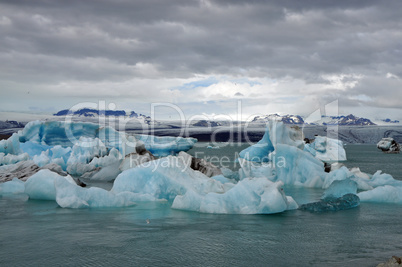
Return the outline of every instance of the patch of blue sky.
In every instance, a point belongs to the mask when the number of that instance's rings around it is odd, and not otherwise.
[[[219,81],[215,76],[214,78],[213,76],[206,79],[196,81],[188,83],[186,83],[178,87],[178,89],[183,90],[189,89],[193,89],[199,87],[208,87],[211,85],[219,83]]]

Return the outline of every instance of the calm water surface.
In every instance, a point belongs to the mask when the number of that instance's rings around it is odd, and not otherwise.
[[[0,266],[98,266],[102,265],[113,266],[129,265],[134,266],[234,266],[373,266],[395,255],[402,255],[402,247],[401,206],[363,203],[357,208],[350,210],[317,214],[299,211],[289,211],[274,215],[224,215],[202,214],[171,209],[169,203],[147,203],[128,208],[108,209],[61,209],[54,201],[26,201],[22,196],[12,198],[0,197]],[[400,178],[400,162],[402,155],[388,155],[377,153],[375,146],[348,145],[347,150],[349,160],[346,164],[351,166],[360,166],[362,170],[372,173],[379,168]],[[322,190],[286,187],[285,192],[300,203],[317,200],[321,196]],[[230,155],[245,148],[241,146],[216,149],[205,149],[205,153]]]

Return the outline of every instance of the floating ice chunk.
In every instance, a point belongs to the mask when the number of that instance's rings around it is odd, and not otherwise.
[[[361,171],[359,167],[353,167],[355,168],[351,168],[350,171],[350,172],[354,174],[354,176],[359,177],[357,178],[370,179],[370,176],[366,173],[361,172]]]
[[[15,178],[11,181],[10,181],[0,184],[0,195],[11,194],[19,194],[24,193],[25,189],[24,182],[18,179],[19,178]]]
[[[182,195],[188,191],[189,189],[202,194],[210,192],[215,192],[222,193],[224,190],[222,184],[212,179],[197,171],[195,171],[190,168],[183,162],[181,158],[173,156],[170,156],[145,163],[139,166],[124,171],[115,179],[112,191],[116,193],[127,191],[144,194],[149,194],[158,199],[172,200],[178,195]]]
[[[68,159],[70,156],[71,152],[71,148],[69,147],[63,147],[59,145],[56,145],[50,149],[52,159],[61,158],[62,158],[65,163],[67,163]]]
[[[81,137],[78,142],[73,145],[72,151],[69,158],[67,162],[68,165],[71,165],[75,163],[83,163],[87,164],[95,157],[101,157],[107,155],[107,148],[100,139],[96,138],[95,139],[91,138]]]
[[[282,212],[290,208],[296,208],[295,203],[292,198],[287,198],[281,188],[283,184],[280,182],[274,183],[264,178],[247,178],[240,181],[231,189],[224,193],[208,193],[204,195],[197,193],[192,190],[188,190],[184,195],[176,197],[171,208],[196,211],[206,213],[239,214],[268,214]]]
[[[61,178],[72,184],[76,184],[74,180],[69,176],[64,177],[59,175],[58,174],[46,169],[44,169],[31,176],[25,183],[25,193],[28,194],[30,199],[47,200],[55,200],[56,196],[56,192],[54,182],[57,178]]]
[[[73,171],[75,173],[80,173],[84,178],[88,178],[92,180],[106,181],[110,181],[116,178],[121,171],[119,170],[121,154],[117,149],[113,148],[109,152],[109,154],[105,156],[101,157],[94,157],[89,164],[78,163],[74,164],[69,167],[69,171]]]
[[[101,169],[97,170],[92,173],[85,173],[85,178],[88,178],[92,180],[103,181],[111,181],[115,179],[121,172],[119,168],[120,164],[120,162],[119,161],[110,165],[102,167]]]
[[[114,148],[113,148],[109,151],[108,155],[106,155],[102,157],[94,157],[89,164],[90,164],[96,167],[102,167],[112,165],[116,165],[114,164],[119,163],[120,165],[120,160],[122,157],[118,150]]]
[[[324,181],[322,188],[326,189],[329,188],[332,183],[337,180],[344,180],[348,178],[353,178],[353,174],[344,166],[342,166],[342,167],[334,171],[332,171],[329,173]]]
[[[389,137],[390,138],[382,138],[382,140],[381,141],[377,143],[377,148],[381,149],[384,152],[393,153],[391,152],[398,153],[399,153],[400,150],[400,146],[394,139]]]
[[[396,186],[402,185],[402,181],[395,180],[390,174],[382,173],[382,171],[377,171],[368,182],[371,186],[376,187],[384,185],[398,185]]]
[[[192,148],[197,141],[197,139],[193,138],[174,137],[166,136],[160,137],[148,135],[135,135],[136,139],[144,142],[146,149],[150,151],[153,155],[161,157],[171,155],[175,155],[181,151],[187,151]]]
[[[71,175],[76,176],[81,176],[85,178],[89,178],[101,169],[100,167],[96,167],[93,165],[91,165],[83,163],[75,163],[71,165],[70,164],[67,168],[67,172]]]
[[[73,146],[72,151],[69,158],[67,162],[67,170],[70,174],[79,176],[84,174],[84,173],[96,170],[98,168],[94,165],[87,164],[95,157],[101,157],[107,155],[107,149],[101,140],[97,138],[93,139],[94,138],[89,138],[81,137],[79,141]]]
[[[5,140],[1,140],[0,143],[0,153],[8,154],[12,154],[17,155],[21,153],[19,138],[18,134],[17,133],[13,133],[13,135],[7,139]]]
[[[333,171],[332,171],[327,175],[323,185],[322,188],[326,189],[327,188],[335,181],[339,181],[349,179],[353,180],[357,185],[357,189],[362,190],[370,190],[373,188],[370,184],[370,177],[366,174],[361,172],[356,169],[355,168],[353,173],[344,166],[342,166],[342,167]]]
[[[118,207],[131,206],[135,204],[135,201],[153,201],[156,199],[151,196],[146,194],[135,194],[131,192],[126,192],[116,193],[105,190],[101,188],[94,187],[90,188],[83,188],[71,183],[64,179],[59,178],[55,180],[56,201],[62,208],[90,208],[113,207]]]
[[[245,178],[252,177],[258,178],[265,177],[270,179],[271,180],[275,180],[275,176],[274,163],[272,162],[264,162],[262,163],[250,161],[240,158],[238,158],[241,167],[238,172],[239,174],[239,179],[241,180]]]
[[[242,159],[249,161],[256,162],[267,162],[269,161],[268,156],[268,154],[275,150],[270,138],[268,127],[262,139],[257,143],[243,150],[239,153],[239,157]]]
[[[302,140],[302,134],[301,130],[297,126],[293,127],[294,128],[285,126],[282,122],[273,121],[269,121],[267,128],[264,135],[260,141],[256,144],[249,147],[243,150],[239,153],[239,157],[248,161],[257,162],[269,162],[268,155],[269,154],[274,151],[276,146],[279,144],[285,144],[296,147],[303,148],[304,144]]]
[[[142,144],[138,144],[136,138],[133,136],[128,135],[123,132],[119,132],[114,129],[110,127],[101,127],[98,132],[98,136],[100,140],[104,143],[106,147],[110,148],[114,148],[118,150],[124,156],[128,155],[128,154],[136,152],[137,147],[141,145]]]
[[[55,163],[61,166],[64,171],[67,167],[66,163],[69,157],[71,152],[71,148],[69,147],[64,148],[59,145],[52,147],[47,145],[43,145],[37,144],[29,141],[25,143],[21,143],[21,147],[23,151],[27,151],[27,152],[36,164],[41,167],[50,163]]]
[[[42,167],[49,163],[50,161],[49,154],[49,150],[45,151],[44,151],[39,155],[35,155],[33,158],[34,163],[40,167]]]
[[[327,199],[335,199],[343,196],[347,194],[356,194],[357,192],[357,183],[354,181],[350,179],[347,179],[343,180],[336,180],[332,182],[332,183],[327,190],[325,190],[323,194],[322,199],[326,200]]]
[[[275,169],[276,175],[274,180],[283,181],[287,185],[300,185],[308,187],[321,187],[326,176],[323,163],[309,153],[299,149],[297,147],[281,144],[277,144],[274,152],[270,154],[270,160]]]
[[[358,196],[354,194],[347,194],[343,196],[335,199],[333,198],[326,200],[322,200],[318,202],[310,203],[301,205],[299,208],[300,210],[304,210],[312,212],[321,212],[336,211],[349,209],[354,208],[360,205],[360,200]]]
[[[344,150],[342,141],[335,139],[330,138],[321,136],[316,136],[314,142],[309,144],[305,144],[304,150],[310,152],[314,156],[319,159],[325,162],[329,162],[346,161],[346,151]]]
[[[8,165],[17,163],[23,161],[29,160],[29,156],[27,153],[19,154],[20,155],[8,154],[0,153],[0,166],[4,165]]]
[[[270,139],[275,149],[277,144],[283,144],[296,147],[300,149],[304,149],[303,134],[301,128],[296,125],[293,125],[289,127],[282,122],[275,121],[271,121],[268,123],[268,127],[270,135]]]
[[[88,137],[95,138],[99,127],[99,125],[91,123],[83,122],[52,121],[43,122],[41,121],[32,121],[27,124],[18,134],[20,137],[21,142],[25,142],[30,141],[40,144],[53,146],[56,145],[60,145],[65,147],[69,146],[70,147],[81,137]]]
[[[28,153],[31,158],[32,158],[37,155],[40,155],[42,152],[52,148],[51,146],[45,145],[40,144],[29,141],[28,141],[24,143],[20,143],[20,147],[23,152]]]
[[[402,186],[397,186],[385,185],[383,186],[379,186],[371,190],[366,191],[358,193],[358,195],[363,202],[370,202],[389,203],[393,203],[402,204]]]

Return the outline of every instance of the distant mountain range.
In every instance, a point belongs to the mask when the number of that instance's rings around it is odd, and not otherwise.
[[[284,122],[286,124],[293,124],[300,125],[305,123],[302,117],[298,115],[286,115],[282,116],[278,114],[268,114],[270,115],[260,116],[256,116],[252,121],[252,123],[264,123],[269,120],[275,120]]]
[[[222,126],[222,123],[221,122],[211,121],[203,120],[201,120],[191,125],[198,127],[213,127]]]
[[[19,128],[23,128],[25,125],[25,123],[18,122],[13,120],[8,120],[4,121],[0,121],[0,129],[4,129]]]
[[[284,122],[286,124],[291,124],[300,125],[304,124],[315,125],[329,125],[350,126],[358,126],[377,125],[370,120],[371,119],[357,117],[351,114],[344,116],[322,116],[320,121],[313,122],[309,123],[305,122],[301,116],[297,115],[286,115],[282,116],[277,114],[269,114],[271,115],[260,116],[256,116],[252,121],[252,123],[263,123],[269,120],[275,120]]]
[[[398,120],[392,120],[388,118],[386,119],[381,120],[382,122],[389,123],[393,123],[396,124],[401,122]]]
[[[131,118],[135,118],[148,120],[152,119],[150,117],[142,114],[138,114],[134,111],[132,111],[128,113],[126,111],[122,110],[100,110],[87,108],[84,108],[74,111],[68,109],[62,110],[52,115],[57,116],[66,116],[68,115],[82,117],[89,117],[108,116],[114,116],[119,117],[123,116],[123,117],[127,116]]]

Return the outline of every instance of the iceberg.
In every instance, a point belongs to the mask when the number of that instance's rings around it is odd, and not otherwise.
[[[30,199],[45,200],[56,200],[56,191],[54,183],[57,178],[63,179],[72,184],[76,184],[72,177],[70,176],[63,177],[49,170],[41,170],[30,177],[25,183],[25,193],[28,194]]]
[[[391,203],[402,204],[402,185],[400,186],[382,185],[384,186],[379,186],[371,190],[361,192],[357,194],[360,198],[362,202],[370,202],[387,203]]]
[[[14,178],[13,180],[0,184],[0,195],[13,194],[21,194],[25,192],[25,187],[24,182],[18,179],[19,178]]]
[[[54,181],[56,203],[63,208],[87,208],[122,207],[135,205],[135,201],[152,201],[156,200],[152,196],[141,194],[135,194],[131,192],[123,192],[115,194],[115,193],[96,187],[88,188],[83,188],[66,180],[59,177],[59,178]]]
[[[339,198],[347,194],[352,194],[356,195],[357,193],[357,183],[354,181],[350,179],[345,179],[343,180],[337,180],[333,181],[331,185],[324,192],[322,198],[323,200],[330,199],[334,199]]]
[[[20,142],[24,143],[30,141],[39,144],[51,146],[58,145],[65,147],[72,147],[77,140],[81,137],[89,137],[96,138],[99,127],[99,125],[91,123],[83,122],[50,121],[42,122],[44,121],[32,121],[27,124],[24,129],[18,132]]]
[[[163,137],[159,137],[147,135],[137,135],[133,136],[117,131],[111,127],[101,127],[100,125],[86,122],[52,121],[34,121],[28,123],[23,130],[14,135],[7,140],[0,141],[0,152],[6,153],[19,154],[20,150],[19,143],[31,143],[23,147],[31,156],[37,155],[46,150],[45,146],[54,146],[59,145],[63,147],[72,147],[77,143],[82,142],[81,138],[98,139],[109,149],[116,148],[124,156],[136,152],[137,146],[145,144],[145,148],[157,156],[163,156],[175,154],[181,151],[186,151],[192,148],[198,139],[193,138],[173,137],[167,136]],[[137,144],[140,139],[144,143]],[[32,143],[39,145],[33,146]]]
[[[10,154],[12,154],[17,155],[21,153],[20,145],[19,136],[17,133],[13,133],[12,136],[5,140],[1,140],[0,143],[0,153],[4,153],[5,155]]]
[[[145,163],[133,168],[126,170],[119,174],[115,180],[111,191],[118,193],[128,191],[135,193],[148,194],[152,196],[156,199],[174,200],[175,196],[185,194],[188,190],[192,190],[201,194],[205,194],[210,192],[223,193],[225,189],[221,183],[210,178],[200,172],[192,170],[184,163],[182,158],[175,156],[169,156],[167,157]]]
[[[30,141],[26,141],[28,142],[20,143],[20,147],[22,151],[23,152],[27,153],[30,157],[30,158],[34,158],[33,157],[41,154],[41,153],[46,151],[52,148],[52,146],[44,145]]]
[[[400,146],[393,138],[389,137],[387,138],[382,138],[377,144],[377,148],[382,150],[383,152],[388,153],[399,153],[400,149]]]
[[[343,143],[339,140],[321,136],[316,136],[314,142],[305,144],[304,149],[320,160],[329,163],[341,161],[346,161],[346,152],[343,147]]]
[[[304,144],[301,131],[299,127],[294,127],[288,128],[281,122],[269,121],[265,134],[260,142],[240,152],[238,160],[241,166],[239,173],[240,179],[251,177],[265,177],[272,181],[281,181],[286,185],[294,185],[310,187],[321,187],[326,177],[324,170],[324,163],[309,153],[303,150]]]
[[[301,130],[298,126],[288,127],[281,122],[273,121],[269,121],[264,135],[260,141],[256,144],[249,147],[243,150],[239,153],[239,157],[248,161],[259,162],[269,162],[268,155],[275,150],[277,144],[286,144],[300,148],[304,148],[304,144],[302,140],[302,134]]]
[[[304,204],[299,207],[300,210],[303,210],[313,212],[317,212],[317,213],[321,212],[336,211],[349,209],[354,208],[360,205],[360,200],[358,196],[354,194],[347,194],[343,196],[338,198],[333,198],[312,203]]]
[[[272,162],[276,161],[276,164],[272,164],[275,167],[276,177],[273,179],[283,181],[287,185],[293,185],[309,187],[322,187],[324,181],[327,175],[324,171],[324,164],[319,160],[310,154],[296,147],[283,144],[278,144],[275,151],[269,155]]]
[[[275,183],[263,178],[248,178],[242,180],[225,193],[215,193],[211,192],[206,194],[201,194],[189,189],[184,195],[177,196],[172,204],[172,208],[177,209],[195,211],[205,213],[230,214],[269,214],[282,212],[291,209],[295,209],[298,207],[296,203],[292,198],[285,195],[281,186],[284,184],[280,182]]]
[[[161,137],[149,135],[139,135],[135,135],[136,139],[141,141],[145,143],[145,148],[151,152],[154,155],[158,157],[162,157],[170,155],[175,155],[181,151],[187,151],[192,148],[197,141],[197,139],[193,138],[174,137],[168,136],[163,136]]]
[[[0,153],[0,166],[4,165],[8,165],[17,163],[23,161],[29,160],[29,155],[26,153],[21,154],[17,155],[11,154]]]

